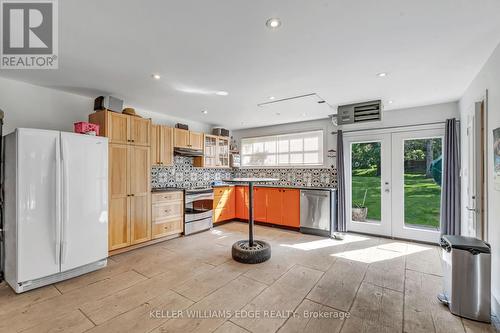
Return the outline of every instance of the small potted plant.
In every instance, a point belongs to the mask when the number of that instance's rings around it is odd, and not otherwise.
[[[361,204],[358,202],[354,202],[353,200],[352,211],[352,219],[353,221],[364,222],[367,220],[368,209],[365,205],[366,198],[368,189],[366,189],[365,192],[364,196],[363,201]]]

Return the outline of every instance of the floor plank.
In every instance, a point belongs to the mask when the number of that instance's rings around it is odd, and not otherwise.
[[[368,265],[368,264],[356,261],[351,261],[339,258],[325,274],[314,288],[309,294],[307,298],[318,303],[337,309],[344,311],[348,311],[355,298],[358,289],[365,275]]]
[[[15,294],[6,283],[0,283],[0,332],[67,332],[116,333],[121,332],[235,332],[362,332],[494,332],[493,326],[456,317],[437,301],[436,295],[442,290],[442,274],[439,247],[357,234],[347,234],[343,240],[335,240],[257,225],[255,229],[256,238],[268,241],[272,248],[271,261],[256,265],[244,265],[231,260],[231,246],[235,241],[247,238],[248,224],[235,222],[216,227],[209,231],[156,244],[110,257],[106,268],[73,279],[20,294]],[[321,313],[330,314],[331,318],[320,317]],[[247,316],[257,314],[262,317],[256,319]]]
[[[323,272],[297,265],[291,269],[277,281],[249,303],[243,310],[246,313],[258,315],[260,318],[256,319],[250,318],[236,318],[231,321],[244,328],[252,332],[275,332],[288,318],[302,300],[322,276]]]

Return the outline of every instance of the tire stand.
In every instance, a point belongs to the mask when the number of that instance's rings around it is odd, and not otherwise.
[[[235,261],[248,264],[255,264],[265,262],[271,258],[271,247],[269,243],[259,240],[254,240],[254,187],[255,183],[273,182],[278,181],[278,179],[266,178],[233,178],[235,179],[224,180],[224,182],[233,183],[244,183],[248,184],[249,192],[249,231],[248,240],[240,240],[233,244],[232,249],[232,256]]]

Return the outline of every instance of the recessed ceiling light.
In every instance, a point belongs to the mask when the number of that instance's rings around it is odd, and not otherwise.
[[[393,104],[393,100],[389,100],[388,103],[389,104]]]
[[[226,91],[218,91],[214,93],[217,95],[220,96],[227,96],[229,93]]]
[[[379,72],[381,73],[377,73],[376,76],[382,78],[382,77],[386,77],[387,75],[387,73],[385,72]]]
[[[203,114],[207,114],[208,112],[208,110],[202,110],[201,113]]]
[[[282,24],[280,19],[278,18],[271,18],[266,21],[266,26],[271,29],[275,29],[280,27],[281,25]]]
[[[276,98],[273,96],[271,96],[270,95],[269,100],[273,100]]]
[[[301,116],[304,117],[306,116],[306,113],[301,113]]]
[[[157,80],[158,80],[162,77],[158,74],[152,74],[152,78],[156,79]]]

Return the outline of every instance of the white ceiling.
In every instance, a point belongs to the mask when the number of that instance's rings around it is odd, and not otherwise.
[[[2,76],[91,96],[108,93],[125,99],[127,105],[235,129],[321,118],[335,111],[328,108],[314,111],[298,107],[260,108],[257,104],[269,101],[269,95],[278,99],[315,92],[334,107],[339,104],[375,99],[385,100],[385,110],[457,100],[500,41],[500,0],[284,0],[158,0],[136,1],[110,0],[59,0],[60,34],[59,70],[34,70],[0,71]],[[269,17],[281,17],[282,27],[271,32],[264,24]],[[211,93],[218,90],[229,91],[229,96],[218,96]],[[151,73],[160,73],[161,80],[152,80]],[[378,72],[388,72],[387,78],[375,77]],[[200,113],[204,109],[209,110],[207,115]]]

